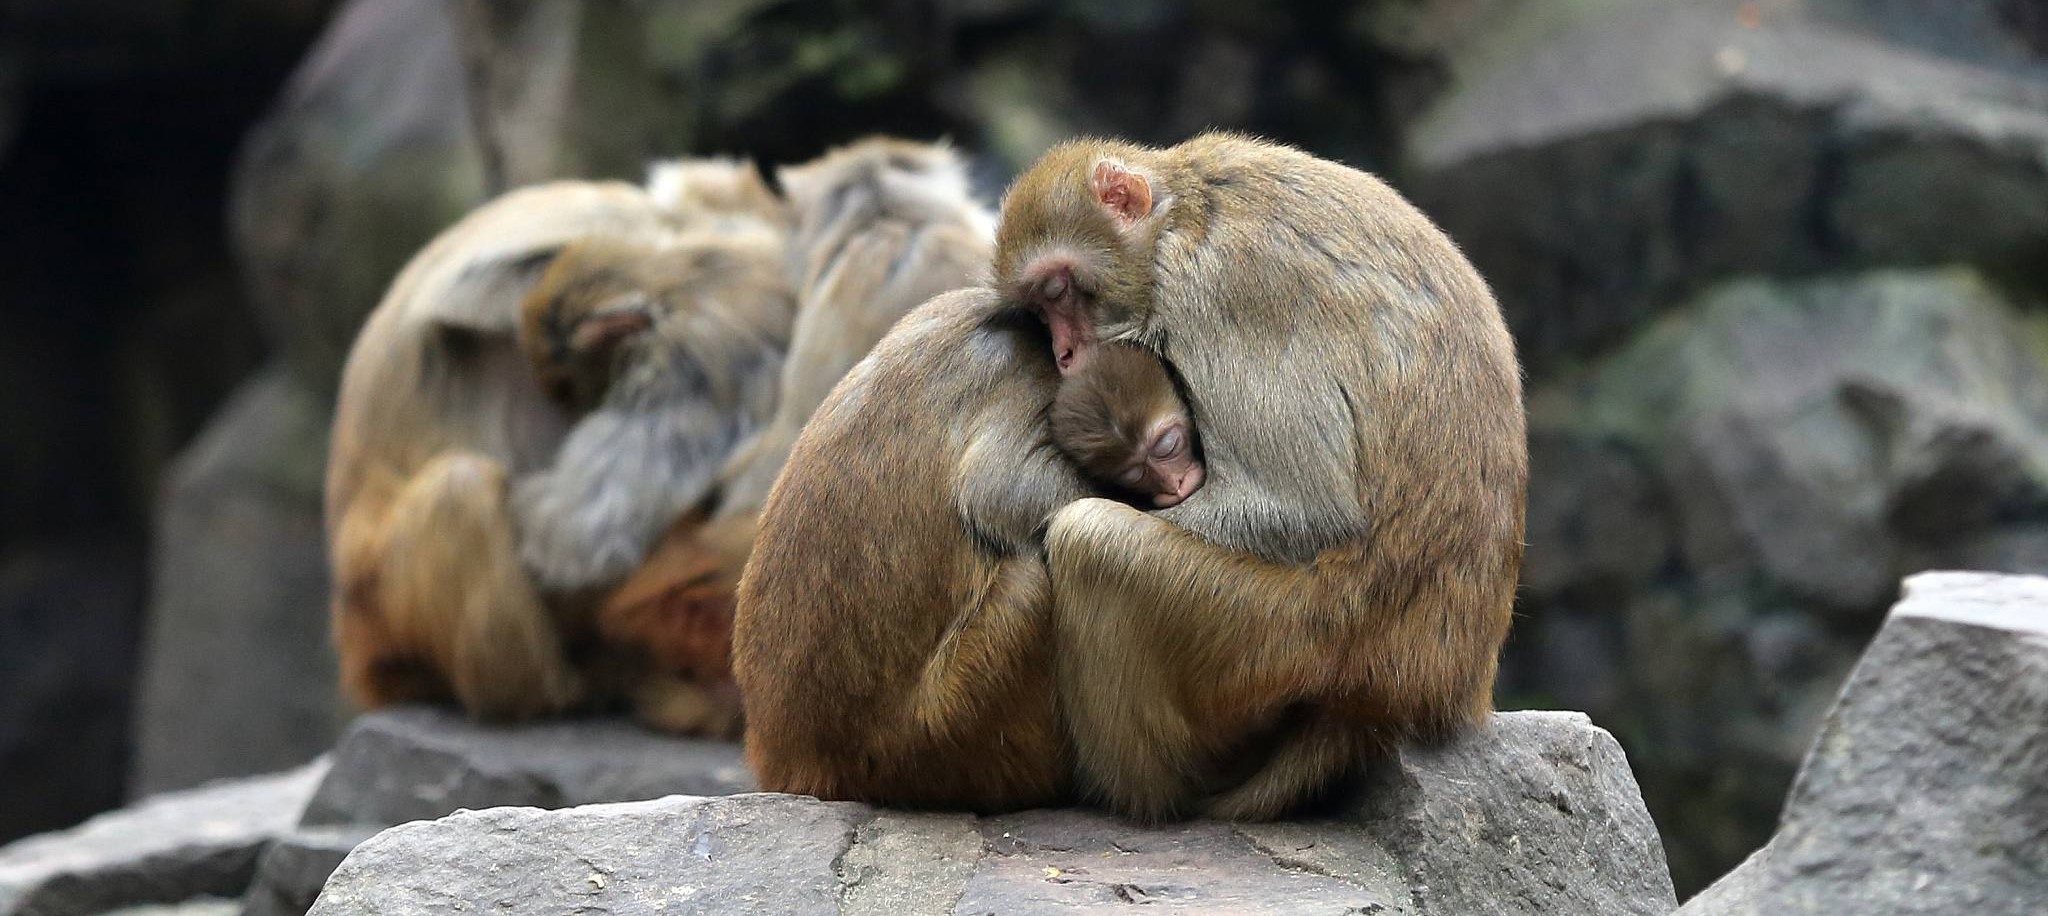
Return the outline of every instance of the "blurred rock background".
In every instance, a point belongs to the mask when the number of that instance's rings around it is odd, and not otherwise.
[[[1682,898],[1762,843],[1816,723],[1907,572],[1936,566],[2048,572],[2048,12],[2038,0],[1379,0],[1354,4],[1043,0],[799,3],[792,0],[375,0],[217,3],[0,0],[0,261],[13,285],[0,366],[0,838],[61,825],[131,795],[295,764],[328,747],[346,714],[333,699],[319,521],[319,481],[336,371],[355,327],[411,250],[493,188],[562,175],[634,177],[655,154],[736,153],[787,163],[871,131],[950,137],[972,153],[988,195],[1052,141],[1084,131],[1169,143],[1207,126],[1256,131],[1385,175],[1443,223],[1496,286],[1529,366],[1533,472],[1524,596],[1500,703],[1585,709],[1626,746],[1664,838]]]

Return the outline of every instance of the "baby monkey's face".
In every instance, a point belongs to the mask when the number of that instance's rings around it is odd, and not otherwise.
[[[1086,474],[1106,485],[1148,499],[1153,508],[1177,506],[1202,485],[1205,475],[1195,424],[1167,369],[1157,356],[1135,345],[1116,343],[1101,346],[1098,352],[1063,379],[1050,411],[1050,427],[1055,442]]]
[[[1116,485],[1136,493],[1150,495],[1154,507],[1163,508],[1179,504],[1201,486],[1205,477],[1205,469],[1196,452],[1193,428],[1182,409],[1158,418],[1138,441],[1114,481]]]

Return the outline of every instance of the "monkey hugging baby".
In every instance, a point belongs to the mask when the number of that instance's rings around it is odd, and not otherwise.
[[[798,273],[796,314],[772,420],[722,438],[741,440],[707,485],[657,506],[677,517],[608,592],[556,588],[539,603],[565,658],[580,626],[631,647],[642,710],[702,705],[663,657],[661,628],[620,626],[620,594],[690,619],[704,596],[732,616],[731,667],[744,702],[747,755],[764,789],[901,806],[997,811],[1086,799],[1135,817],[1273,818],[1298,809],[1398,742],[1445,738],[1485,717],[1521,562],[1526,452],[1519,369],[1498,306],[1473,268],[1420,212],[1375,177],[1286,147],[1212,133],[1166,149],[1081,139],[1050,150],[1006,192],[990,249],[970,213],[954,246],[896,243],[878,256],[847,253],[876,233],[845,233],[805,255],[804,230],[790,232],[791,262],[837,265]],[[526,334],[568,342],[532,351],[535,365],[645,333],[633,309],[606,308]],[[940,247],[956,277],[915,309],[853,273],[902,276],[904,257]],[[596,689],[616,651],[564,668],[562,697]],[[555,464],[603,407],[568,407]],[[686,332],[754,340],[738,313]],[[635,498],[675,486],[634,463]],[[495,551],[531,536],[523,524],[495,523]],[[342,593],[360,596],[390,585],[370,573]],[[600,359],[614,380],[647,357]],[[519,491],[500,474],[469,485],[500,494]],[[399,657],[461,659],[425,642]],[[782,181],[801,223],[803,181]],[[563,391],[611,392],[603,374]],[[611,403],[608,394],[565,395],[554,403]],[[728,343],[713,346],[729,363],[752,351]],[[715,378],[697,356],[664,358]],[[774,312],[722,294],[725,309]],[[929,193],[907,211],[933,217]],[[812,295],[836,271],[836,292]]]

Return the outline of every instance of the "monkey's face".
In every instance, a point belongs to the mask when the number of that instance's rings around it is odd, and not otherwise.
[[[1012,302],[1038,315],[1051,331],[1054,361],[1064,376],[1085,366],[1099,341],[1115,339],[1136,330],[1150,309],[1152,274],[1150,252],[1164,212],[1163,199],[1154,195],[1152,177],[1102,150],[1081,145],[1056,149],[1018,180],[1006,196],[998,229],[995,263],[998,286]]]
[[[1205,480],[1205,468],[1197,453],[1194,431],[1185,414],[1177,412],[1161,419],[1148,429],[1122,470],[1116,482],[1127,490],[1151,496],[1153,505],[1162,508],[1178,505],[1199,488]]]
[[[538,379],[551,398],[579,412],[597,405],[609,387],[624,344],[653,326],[651,299],[642,291],[624,290],[599,298],[594,305],[579,305],[570,299],[558,299],[542,312],[529,342]]]

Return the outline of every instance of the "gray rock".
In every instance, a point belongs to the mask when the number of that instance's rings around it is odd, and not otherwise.
[[[241,906],[237,901],[213,897],[199,897],[177,903],[167,904],[149,904],[106,911],[99,916],[236,916]]]
[[[774,795],[745,795],[726,798],[675,797],[656,801],[598,805],[556,812],[521,807],[462,812],[436,822],[406,824],[383,833],[351,852],[310,911],[315,914],[436,913],[475,909],[507,914],[567,912],[773,914],[833,913],[840,886],[834,869],[860,822],[873,815],[864,806]]]
[[[520,726],[476,724],[451,711],[434,708],[404,708],[365,714],[356,720],[333,753],[333,767],[306,808],[304,823],[309,826],[363,824],[382,826],[440,817],[462,808],[525,806],[545,808],[656,798],[672,794],[723,795],[753,789],[736,744],[666,737],[620,719],[556,721]]]
[[[232,236],[265,330],[288,368],[307,386],[331,399],[343,360],[359,326],[402,265],[438,231],[484,199],[482,169],[468,111],[449,5],[405,0],[350,0],[336,12],[327,30],[292,76],[271,113],[250,133],[238,159],[230,203]]]
[[[1382,764],[1329,814],[1313,820],[1251,825],[1202,822],[1146,828],[1088,811],[1052,810],[982,818],[961,814],[909,814],[777,794],[664,800],[557,810],[495,809],[393,828],[362,845],[343,862],[312,910],[315,914],[448,912],[476,908],[511,913],[554,913],[584,908],[626,913],[664,912],[909,914],[1058,913],[1107,911],[1148,904],[1164,911],[1251,911],[1273,913],[1667,913],[1675,904],[1659,844],[1617,743],[1578,714],[1507,713],[1480,732],[1446,747],[1409,750]]]
[[[1767,839],[1810,740],[1905,574],[1938,566],[2048,573],[2048,357],[2021,306],[1970,268],[1877,272],[1810,280],[1741,279],[1709,288],[1617,349],[1530,392],[1532,460],[1525,609],[1504,668],[1504,701],[1584,708],[1627,741],[1652,810],[1668,833],[1674,874],[1690,890],[1724,872]]]
[[[2048,67],[2007,65],[2004,41],[1902,44],[1863,14],[1827,15],[1816,10],[1874,4],[1753,4],[1732,0],[1599,0],[1585,3],[1440,4],[1477,11],[1458,27],[1439,26],[1433,46],[1452,78],[1410,131],[1408,187],[1499,289],[1528,362],[1541,368],[1615,340],[1702,282],[1741,273],[1796,274],[1849,267],[1967,262],[1996,264],[2040,250],[2048,228]]]
[[[2048,816],[2048,651],[2048,578],[1930,572],[1908,579],[1904,595],[1841,692],[1788,798],[1778,833],[1767,849],[1681,910],[1685,914],[1872,913],[2035,914],[2048,896],[2048,846],[2040,838]]]
[[[290,772],[241,780],[151,798],[131,808],[102,815],[71,830],[33,837],[0,848],[0,915],[49,916],[98,913],[123,906],[181,903],[201,896],[230,897],[240,894],[248,883],[264,845],[292,828],[327,767],[323,760]]]
[[[328,750],[347,716],[337,694],[335,666],[328,639],[327,577],[320,497],[329,421],[326,402],[279,369],[250,380],[172,467],[158,507],[150,619],[143,649],[134,726],[133,790],[140,795],[187,787],[213,779],[293,766]]]
[[[1684,916],[1741,916],[1748,912],[1748,903],[1767,873],[1771,850],[1769,845],[1765,845],[1720,879],[1688,900],[1678,913]]]
[[[329,877],[355,847],[377,833],[380,828],[368,826],[305,827],[275,838],[264,851],[257,865],[254,877],[239,906],[241,916],[300,916],[309,909]]]

